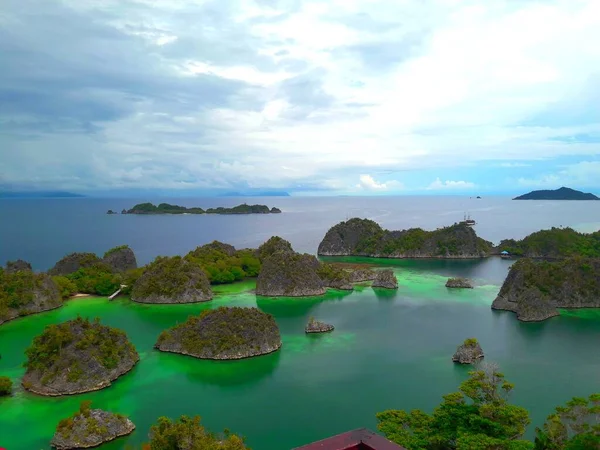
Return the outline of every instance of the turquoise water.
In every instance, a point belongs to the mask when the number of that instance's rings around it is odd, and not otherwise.
[[[142,357],[135,369],[102,391],[69,397],[43,398],[23,391],[19,386],[14,396],[0,400],[0,446],[12,450],[46,449],[59,420],[76,410],[81,399],[90,399],[96,407],[128,414],[138,427],[132,435],[101,447],[105,449],[120,449],[129,444],[136,446],[145,441],[149,427],[160,416],[201,415],[205,424],[215,431],[228,428],[247,437],[248,444],[256,450],[284,450],[354,428],[376,428],[375,412],[390,408],[430,410],[439,403],[443,394],[453,391],[467,375],[468,368],[454,365],[450,359],[457,345],[470,335],[479,339],[488,360],[498,362],[509,380],[517,384],[512,400],[532,411],[533,425],[539,425],[554,407],[572,397],[600,391],[600,314],[599,310],[563,311],[561,316],[538,324],[520,324],[512,313],[490,311],[490,307],[510,262],[493,259],[482,261],[376,261],[378,265],[387,264],[393,268],[401,285],[398,291],[375,290],[367,285],[358,286],[354,292],[331,291],[323,297],[295,299],[256,299],[253,280],[219,288],[214,302],[191,305],[140,305],[123,298],[112,302],[102,298],[71,300],[61,309],[13,321],[0,327],[0,374],[10,376],[17,385],[23,373],[24,350],[46,325],[81,316],[100,317],[103,323],[125,330]],[[204,309],[223,305],[255,306],[274,315],[282,333],[283,348],[278,352],[245,361],[205,361],[152,350],[159,332]],[[324,335],[305,335],[303,329],[310,315],[335,325],[335,332]],[[478,286],[472,290],[448,290],[443,286],[448,276],[470,275]]]

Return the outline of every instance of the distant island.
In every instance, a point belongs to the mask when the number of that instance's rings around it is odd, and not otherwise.
[[[230,191],[219,195],[222,197],[288,197],[291,195],[287,192],[283,191]]]
[[[69,192],[59,191],[0,191],[0,198],[81,198],[86,197],[83,195]]]
[[[232,215],[241,214],[272,214],[281,213],[281,209],[274,207],[270,208],[265,205],[253,205],[243,204],[229,208],[221,207],[204,209],[199,207],[187,207],[165,203],[162,203],[157,206],[151,203],[141,203],[128,210],[122,210],[121,214],[208,214],[228,214]],[[110,209],[106,214],[118,214]]]
[[[600,200],[600,198],[591,193],[586,193],[565,187],[554,190],[537,190],[514,198],[513,200]]]

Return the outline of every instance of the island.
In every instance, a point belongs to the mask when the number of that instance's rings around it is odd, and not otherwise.
[[[457,350],[453,356],[451,361],[463,364],[473,364],[478,360],[484,357],[483,351],[476,338],[468,338],[459,346],[458,346]]]
[[[79,317],[56,325],[48,325],[40,336],[35,337],[31,345],[26,351],[25,374],[22,379],[22,384],[25,389],[37,394],[47,396],[55,396],[75,394],[103,389],[111,385],[112,381],[130,371],[139,360],[139,355],[123,331],[103,325],[97,319],[93,321]]]
[[[33,273],[28,262],[20,261],[8,262],[6,268],[0,267],[0,324],[16,318],[50,310],[61,307],[63,303],[57,284],[45,273]]]
[[[377,288],[394,289],[398,289],[398,283],[393,271],[390,269],[386,269],[384,270],[380,270],[376,271],[376,276],[372,284],[372,287]]]
[[[399,231],[391,231],[382,229],[376,222],[366,219],[355,218],[337,224],[328,231],[318,247],[318,254],[322,256],[358,256],[392,258],[432,258],[453,259],[482,258],[488,256],[493,248],[492,243],[478,237],[473,229],[465,222],[459,223],[432,231],[427,231],[417,228]]]
[[[231,307],[220,307],[216,309],[203,311],[199,316],[192,316],[185,322],[162,332],[156,343],[155,348],[161,351],[184,354],[202,359],[225,360],[232,360],[253,357],[278,351],[282,344],[279,329],[273,317],[255,308]]]
[[[518,321],[542,321],[560,314],[556,308],[595,308],[600,307],[600,277],[596,274],[600,273],[600,259],[592,258],[573,257],[556,261],[536,260],[525,258],[519,260],[512,265],[497,297],[492,304],[492,309],[512,311],[517,314]]]
[[[265,205],[248,205],[246,203],[232,207],[221,207],[204,209],[199,207],[187,207],[165,203],[161,203],[157,206],[151,203],[141,203],[128,210],[123,210],[122,214],[136,214],[145,215],[168,214],[217,214],[230,215],[253,214],[274,214],[281,213],[281,209],[274,207],[270,208]]]
[[[457,278],[449,278],[446,283],[445,286],[448,288],[464,288],[470,289],[474,288],[470,280],[465,278],[459,277],[455,277]]]
[[[314,255],[283,252],[277,252],[263,260],[262,267],[257,279],[256,288],[256,294],[260,296],[284,297],[293,297],[314,296],[321,295],[326,293],[326,287],[324,282],[319,276],[317,271],[321,265]]]
[[[51,442],[51,446],[58,450],[66,450],[88,448],[96,447],[104,443],[112,441],[119,437],[127,435],[133,432],[135,427],[132,421],[125,416],[117,413],[108,412],[98,409],[90,409],[91,401],[82,401],[78,412],[67,418],[60,421],[57,427],[56,432]]]
[[[565,187],[554,190],[538,190],[513,198],[513,200],[600,200],[600,197],[597,196],[591,193],[586,193]]]
[[[314,333],[323,333],[330,332],[334,330],[334,326],[333,325],[318,321],[311,317],[305,328],[305,333],[309,334]]]
[[[176,304],[202,302],[211,300],[213,295],[207,275],[200,266],[179,256],[172,257],[159,257],[146,268],[144,272],[136,281],[131,292],[131,299],[136,302],[143,303],[151,303]]]
[[[246,278],[258,276],[261,267],[261,263],[256,253],[256,250],[250,249],[237,250],[234,246],[217,241],[214,241],[197,248],[186,255],[185,259],[201,267],[206,273],[211,284],[224,284],[242,280]]]

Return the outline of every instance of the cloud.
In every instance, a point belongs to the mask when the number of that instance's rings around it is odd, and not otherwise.
[[[519,185],[529,187],[549,188],[554,189],[564,186],[575,187],[594,187],[598,188],[598,180],[600,180],[600,161],[581,161],[581,162],[564,166],[561,170],[554,174],[547,174],[534,178],[518,178]]]
[[[514,168],[529,167],[532,165],[527,163],[511,162],[504,162],[506,163],[501,163],[497,166],[499,167],[506,168]]]
[[[464,181],[455,181],[447,180],[443,182],[438,178],[430,184],[426,189],[429,190],[454,190],[471,189],[476,187],[475,183]]]
[[[403,187],[401,183],[395,180],[393,180],[382,183],[377,182],[372,176],[367,174],[364,174],[359,177],[360,182],[356,186],[357,188],[362,189],[369,191],[383,191],[388,190],[392,188],[398,190]]]

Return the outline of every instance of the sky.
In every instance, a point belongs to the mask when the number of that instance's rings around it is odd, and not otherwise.
[[[278,190],[296,195],[501,194],[567,186],[600,194],[600,0],[277,0],[50,0],[2,0],[0,11],[0,190],[65,190],[91,194],[153,192],[177,195]]]

